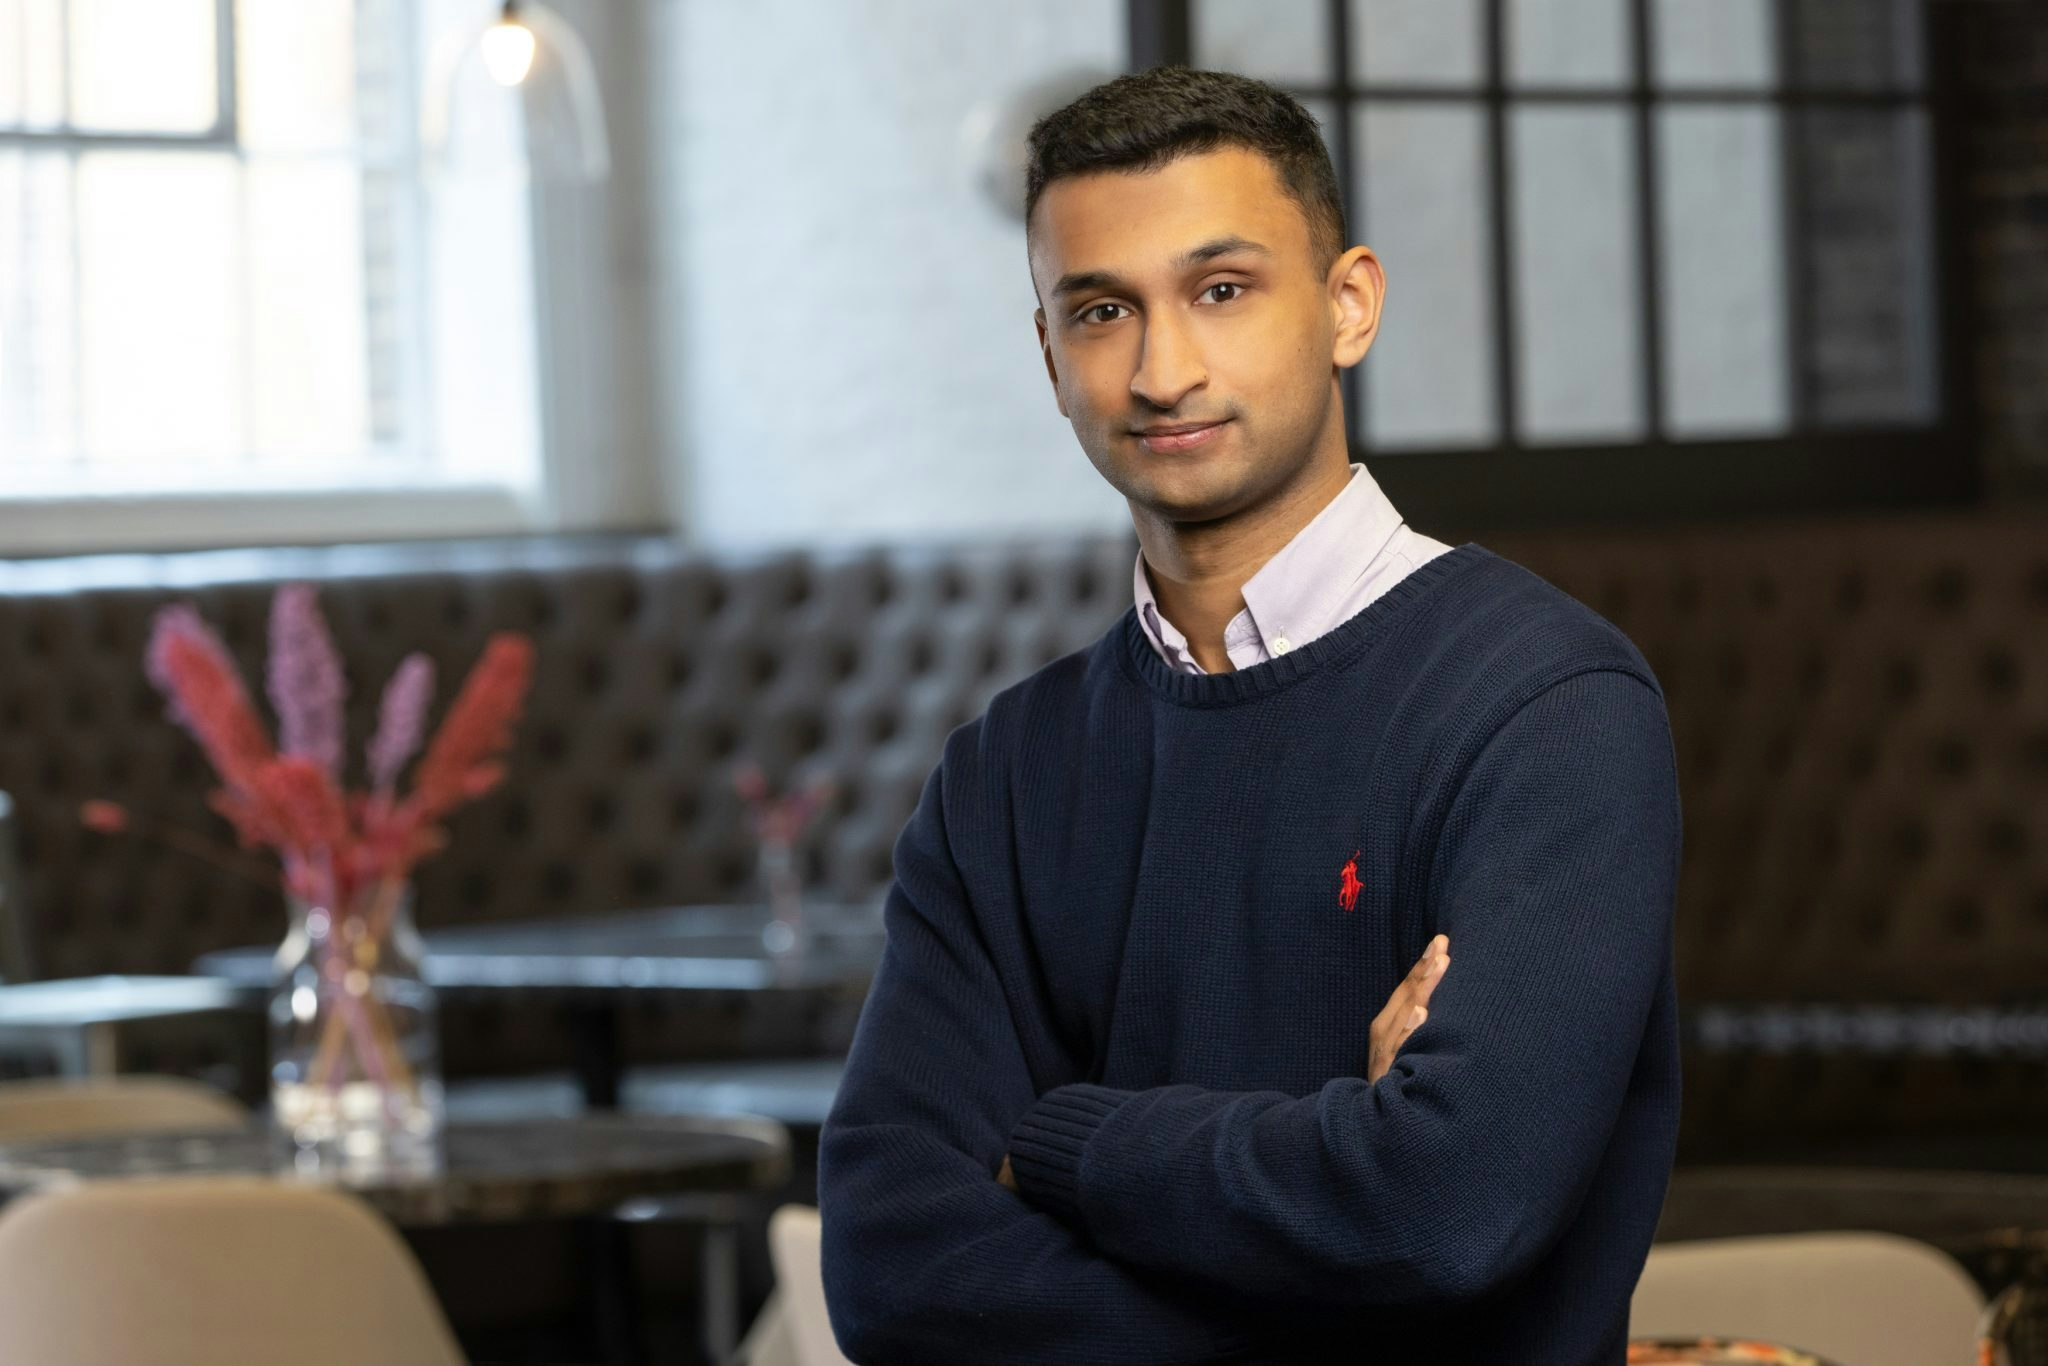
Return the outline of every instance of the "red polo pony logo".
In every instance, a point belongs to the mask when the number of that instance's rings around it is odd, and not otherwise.
[[[1343,910],[1349,912],[1353,910],[1359,893],[1362,889],[1362,882],[1357,878],[1356,867],[1358,851],[1354,849],[1354,853],[1342,868],[1339,901]]]

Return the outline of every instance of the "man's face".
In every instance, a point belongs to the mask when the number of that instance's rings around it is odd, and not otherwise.
[[[1265,156],[1230,146],[1182,157],[1153,172],[1106,172],[1055,180],[1036,205],[1030,265],[1042,307],[1033,315],[1059,405],[1097,471],[1133,504],[1174,522],[1200,522],[1228,516],[1262,500],[1297,476],[1343,426],[1335,371],[1362,358],[1377,324],[1381,276],[1369,249],[1354,246],[1333,264],[1314,261],[1307,220]],[[1221,422],[1202,442],[1180,447],[1144,439],[1142,427]]]

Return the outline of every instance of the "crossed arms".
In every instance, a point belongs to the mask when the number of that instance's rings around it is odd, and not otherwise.
[[[1662,699],[1638,677],[1601,668],[1552,683],[1502,722],[1471,761],[1448,808],[1430,866],[1435,924],[1458,948],[1458,968],[1437,980],[1427,1018],[1380,1077],[1335,1077],[1310,1097],[1173,1085],[1133,1091],[1079,1082],[1036,1092],[1003,988],[970,911],[947,831],[943,761],[897,845],[897,878],[885,909],[889,938],[819,1152],[828,1300],[842,1347],[857,1361],[1017,1360],[1223,1361],[1255,1349],[1284,1305],[1454,1304],[1483,1296],[1536,1263],[1575,1217],[1614,1128],[1649,1008],[1667,969],[1679,844],[1675,771]],[[973,728],[962,729],[957,759],[969,762]]]

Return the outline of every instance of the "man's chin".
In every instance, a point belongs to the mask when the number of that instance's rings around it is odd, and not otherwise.
[[[1126,493],[1127,501],[1153,517],[1189,527],[1222,520],[1242,510],[1251,501],[1250,486],[1238,470],[1174,472],[1159,478],[1143,478],[1132,482],[1136,492]]]
[[[1124,429],[1112,437],[1107,455],[1092,449],[1089,455],[1099,474],[1124,497],[1134,513],[1182,524],[1195,525],[1228,517],[1255,499],[1260,483],[1257,470],[1249,466],[1240,444],[1244,434],[1233,430],[1230,440],[1178,453],[1153,453]]]

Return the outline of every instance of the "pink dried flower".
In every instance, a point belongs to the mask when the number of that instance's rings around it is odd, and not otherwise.
[[[255,788],[274,814],[288,844],[303,851],[339,853],[351,840],[344,800],[329,774],[315,761],[303,755],[286,755],[276,758],[259,771]]]
[[[503,771],[491,760],[510,744],[511,728],[522,707],[531,671],[533,651],[529,639],[513,633],[498,633],[488,641],[483,656],[473,668],[420,763],[411,802],[420,821],[429,823],[495,784]]]
[[[156,616],[146,659],[146,672],[170,701],[170,716],[197,738],[218,773],[232,787],[247,787],[256,769],[275,754],[264,726],[250,701],[234,663],[222,643],[188,603],[164,607]]]
[[[403,769],[419,748],[436,678],[432,660],[417,651],[403,659],[387,685],[381,701],[378,728],[367,751],[372,790],[387,799],[396,786]]]
[[[801,833],[812,817],[832,795],[835,787],[829,778],[820,776],[802,790],[775,795],[770,793],[766,776],[758,762],[747,758],[736,765],[733,779],[736,789],[748,804],[755,835],[764,841],[793,842]]]
[[[418,750],[435,678],[432,662],[418,653],[403,660],[382,698],[379,730],[367,750],[373,790],[354,792],[342,788],[343,709],[346,692],[341,665],[310,586],[282,587],[273,603],[270,687],[288,741],[283,754],[275,750],[226,649],[189,604],[166,607],[157,616],[146,661],[147,672],[170,700],[170,714],[198,739],[223,783],[208,795],[209,806],[232,825],[243,848],[270,847],[279,854],[288,891],[349,906],[364,885],[405,879],[418,860],[446,846],[447,835],[437,823],[449,810],[494,788],[504,778],[503,758],[532,673],[533,643],[518,632],[494,635],[420,762],[412,793],[399,800],[395,790],[407,761]],[[88,802],[80,811],[86,825],[109,833],[129,828],[127,811],[112,802]],[[190,844],[188,837],[171,831],[163,839]],[[230,860],[195,847],[227,867]]]
[[[130,820],[128,810],[118,803],[101,799],[93,799],[82,803],[80,811],[81,822],[89,829],[98,833],[111,834],[124,832],[129,828]]]
[[[300,583],[280,586],[272,597],[268,693],[279,720],[281,751],[313,760],[326,773],[339,777],[343,760],[343,711],[347,690],[341,662],[312,585]]]

